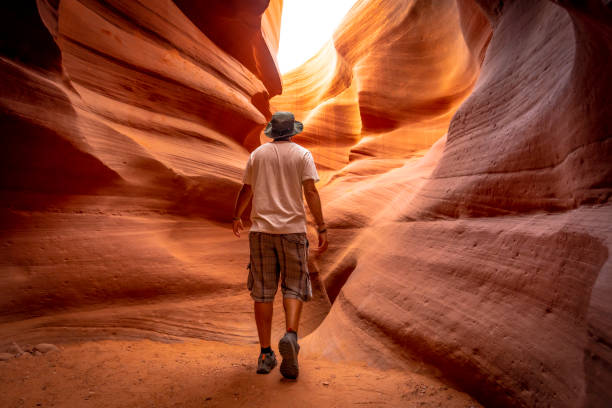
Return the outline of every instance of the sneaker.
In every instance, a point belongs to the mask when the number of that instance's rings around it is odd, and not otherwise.
[[[261,353],[258,360],[257,373],[260,374],[267,374],[276,366],[277,362],[274,352],[270,354],[266,353]]]
[[[280,368],[280,372],[285,378],[292,379],[296,379],[299,373],[298,360],[298,355],[300,347],[297,341],[297,337],[295,333],[287,332],[279,342],[279,351],[283,359]]]

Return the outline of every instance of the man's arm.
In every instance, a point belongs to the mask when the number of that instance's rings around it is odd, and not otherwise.
[[[322,252],[326,250],[328,245],[327,232],[323,217],[320,198],[318,191],[315,186],[315,183],[313,179],[308,179],[303,182],[304,192],[307,203],[317,225],[318,238],[319,242],[317,252]]]
[[[244,229],[241,218],[242,214],[248,205],[253,195],[251,186],[247,184],[243,184],[238,194],[237,199],[235,205],[233,216],[233,231],[236,236],[240,238],[240,230]]]

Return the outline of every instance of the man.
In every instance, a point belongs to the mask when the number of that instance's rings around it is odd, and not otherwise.
[[[247,286],[254,301],[254,310],[261,350],[258,362],[257,373],[267,374],[277,365],[276,357],[271,348],[271,328],[273,312],[273,303],[280,277],[286,324],[286,333],[279,342],[278,347],[283,360],[279,369],[285,378],[296,379],[299,373],[298,358],[299,347],[297,335],[303,302],[308,301],[313,297],[307,262],[309,245],[306,235],[306,220],[302,192],[317,225],[319,245],[316,252],[323,252],[328,244],[319,195],[315,185],[319,177],[310,151],[292,142],[291,137],[303,131],[303,124],[295,120],[291,112],[276,112],[263,132],[274,141],[262,145],[252,152],[246,166],[242,187],[237,198],[233,217],[233,232],[238,238],[243,227],[241,216],[252,197],[251,224],[249,236],[250,258]]]

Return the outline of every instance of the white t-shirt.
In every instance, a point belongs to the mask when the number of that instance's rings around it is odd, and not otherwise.
[[[253,198],[251,214],[252,225],[250,230],[275,234],[297,233],[306,232],[306,222],[302,188],[302,182],[308,179],[313,179],[316,183],[319,179],[312,155],[309,150],[291,141],[278,141],[263,144],[252,152],[247,163],[242,183],[251,185],[253,193]]]

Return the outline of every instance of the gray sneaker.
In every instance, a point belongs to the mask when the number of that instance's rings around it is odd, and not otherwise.
[[[270,353],[272,354],[261,353],[258,359],[257,374],[267,374],[277,365],[277,361],[274,352]]]
[[[288,331],[279,342],[279,351],[283,359],[280,368],[280,372],[285,378],[292,379],[296,379],[299,373],[298,359],[298,355],[300,347],[297,341],[297,334]]]

